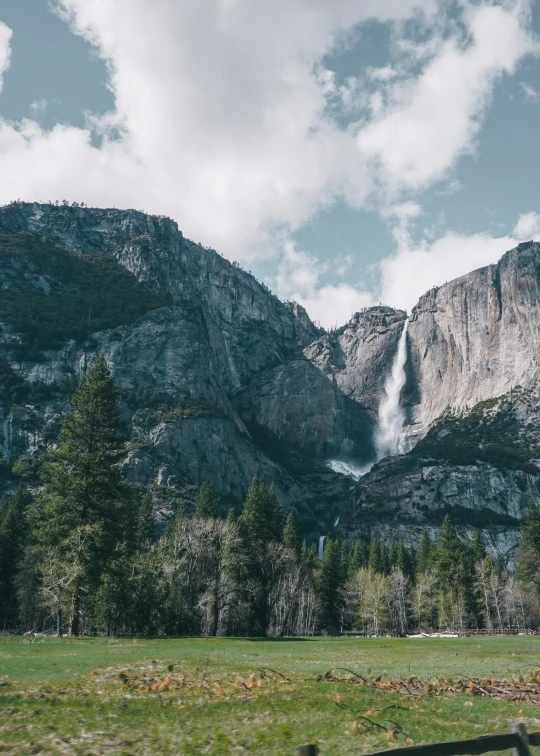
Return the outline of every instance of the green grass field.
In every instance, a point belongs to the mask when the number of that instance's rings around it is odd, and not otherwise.
[[[369,753],[394,746],[467,738],[490,732],[507,732],[510,721],[526,721],[530,731],[540,731],[540,706],[513,703],[460,694],[410,696],[355,685],[350,681],[332,682],[320,676],[332,668],[345,667],[372,678],[380,674],[425,677],[471,676],[511,678],[513,673],[527,675],[540,665],[540,637],[487,638],[448,639],[385,639],[339,638],[272,641],[241,639],[191,639],[144,641],[121,640],[111,643],[101,639],[40,639],[0,638],[0,754],[144,755],[149,754],[294,754],[299,743],[318,742],[321,756]],[[363,714],[380,728],[355,718]]]

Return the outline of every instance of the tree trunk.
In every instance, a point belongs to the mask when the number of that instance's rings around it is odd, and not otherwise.
[[[62,610],[60,604],[57,608],[57,634],[58,638],[62,638]]]

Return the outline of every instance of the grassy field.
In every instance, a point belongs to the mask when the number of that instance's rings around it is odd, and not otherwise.
[[[143,641],[121,640],[111,643],[101,639],[44,639],[0,638],[0,754],[142,755],[147,754],[294,754],[299,743],[318,742],[321,756],[369,753],[394,746],[463,738],[491,732],[507,732],[510,721],[527,721],[530,730],[540,731],[540,706],[512,703],[461,694],[409,696],[353,684],[353,680],[331,681],[323,676],[331,668],[345,667],[372,679],[379,675],[445,678],[462,674],[500,679],[530,673],[540,665],[540,637],[417,639],[305,639],[274,641],[239,639],[192,639]]]

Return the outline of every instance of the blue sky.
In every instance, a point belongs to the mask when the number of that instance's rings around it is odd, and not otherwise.
[[[540,238],[540,149],[540,6],[526,0],[285,0],[209,0],[205,3],[164,0],[1,0],[0,15],[0,201],[66,199],[101,206],[133,207],[174,217],[186,235],[214,247],[263,278],[280,297],[300,299],[314,318],[328,325],[344,322],[356,309],[380,301],[409,309],[426,288],[498,259],[508,247],[526,238]]]

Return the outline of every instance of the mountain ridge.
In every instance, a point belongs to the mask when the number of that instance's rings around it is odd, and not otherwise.
[[[404,432],[417,451],[379,463],[358,483],[323,466],[330,460],[341,460],[360,467],[376,462],[375,433],[379,407],[407,315],[404,311],[382,306],[364,309],[334,332],[322,332],[298,303],[283,303],[252,276],[216,253],[186,239],[174,221],[133,211],[21,203],[0,207],[0,243],[13,245],[12,253],[0,255],[0,288],[12,298],[17,287],[34,309],[15,318],[0,306],[0,451],[7,465],[22,454],[37,455],[54,440],[59,414],[71,387],[98,351],[104,352],[122,392],[122,410],[132,427],[132,446],[127,464],[131,480],[167,492],[173,501],[187,485],[199,485],[208,475],[227,505],[239,506],[253,474],[274,485],[283,511],[295,510],[308,537],[331,533],[339,516],[342,537],[357,533],[367,537],[391,518],[415,542],[422,526],[432,526],[440,511],[453,510],[463,522],[462,510],[484,512],[485,528],[514,530],[533,490],[536,496],[536,459],[527,456],[528,434],[522,433],[515,454],[525,455],[528,473],[496,464],[482,452],[480,466],[457,464],[461,459],[437,459],[438,495],[411,517],[408,491],[430,458],[422,441],[449,414],[465,417],[480,402],[537,385],[540,330],[540,244],[526,243],[504,254],[498,264],[479,269],[424,294],[408,317],[406,378],[400,401],[405,413]],[[86,314],[72,334],[64,330],[53,344],[44,342],[45,325],[78,308]],[[493,482],[509,496],[511,514],[488,502]],[[524,402],[515,395],[519,429],[529,422]],[[402,504],[385,508],[380,491],[396,489],[402,492],[389,497]],[[478,481],[479,492],[463,503],[467,495],[458,491]],[[512,550],[511,539],[493,539],[493,549]],[[126,292],[133,301],[120,308],[109,304]],[[458,493],[442,482],[453,479]],[[24,252],[23,236],[34,249]],[[522,474],[529,476],[524,492]]]

